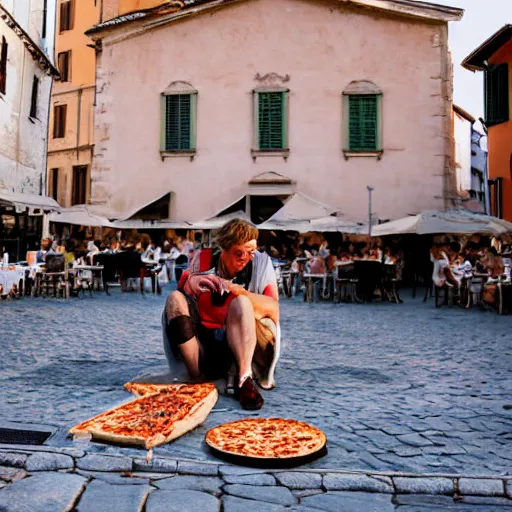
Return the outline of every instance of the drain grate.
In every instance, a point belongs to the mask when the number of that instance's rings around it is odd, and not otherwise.
[[[52,433],[51,431],[26,430],[22,429],[0,428],[0,443],[7,444],[39,445],[41,445],[49,438]]]

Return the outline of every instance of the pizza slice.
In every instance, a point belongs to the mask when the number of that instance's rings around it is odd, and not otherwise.
[[[72,428],[69,433],[76,435],[89,433],[92,438],[121,444],[140,445],[149,450],[156,446],[169,442],[192,430],[204,422],[219,397],[214,383],[175,386],[170,389],[163,389],[159,392],[143,396],[94,417]]]

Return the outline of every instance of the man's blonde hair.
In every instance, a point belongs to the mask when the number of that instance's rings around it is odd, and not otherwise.
[[[255,226],[241,219],[236,218],[230,221],[221,228],[217,235],[216,240],[219,247],[224,250],[228,250],[235,245],[242,245],[252,240],[257,240],[259,232]]]

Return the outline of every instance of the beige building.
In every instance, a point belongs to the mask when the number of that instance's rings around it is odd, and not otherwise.
[[[54,83],[50,113],[50,126],[48,150],[48,193],[63,206],[86,203],[90,193],[90,173],[94,140],[93,128],[95,89],[95,52],[90,40],[84,33],[89,28],[100,21],[100,2],[87,2],[72,0],[58,0],[57,14],[55,59],[61,75],[60,79]]]
[[[367,185],[373,187],[374,212],[379,219],[394,219],[421,210],[449,207],[455,192],[452,129],[452,67],[448,44],[448,22],[461,19],[462,10],[407,0],[300,1],[296,0],[241,0],[190,3],[173,11],[137,11],[106,22],[87,32],[98,46],[94,165],[92,171],[91,203],[108,207],[121,217],[163,197],[171,197],[169,208],[156,201],[152,215],[179,220],[196,220],[209,217],[231,205],[245,208],[257,222],[272,213],[292,192],[301,192],[344,213],[349,219],[367,219],[368,199]]]
[[[88,203],[90,196],[90,180],[92,160],[94,148],[94,135],[93,130],[96,75],[96,58],[94,46],[84,32],[96,24],[140,7],[149,7],[163,3],[162,0],[110,0],[95,1],[66,0],[52,0],[57,2],[55,60],[62,77],[54,83],[50,113],[50,128],[48,148],[48,193],[64,207]]]

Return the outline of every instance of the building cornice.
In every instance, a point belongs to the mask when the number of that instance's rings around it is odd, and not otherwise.
[[[185,1],[183,7],[178,6],[182,2],[173,2],[174,7],[168,7],[166,11],[162,11],[162,6],[142,11],[138,11],[126,14],[97,25],[86,31],[86,35],[97,41],[109,36],[122,32],[123,38],[137,35],[143,32],[216,9],[244,1],[246,0],[197,0],[193,2]],[[335,3],[375,10],[391,14],[430,21],[446,23],[452,21],[459,21],[463,16],[465,10],[416,0],[331,0]]]
[[[465,68],[471,71],[485,71],[489,65],[485,62],[504,45],[512,39],[512,24],[507,24],[488,38],[488,39],[472,52],[469,56],[465,58],[461,65]]]
[[[0,17],[13,32],[17,35],[24,45],[25,47],[32,57],[48,75],[56,77],[60,76],[59,72],[51,62],[48,57],[19,24],[9,12],[0,3]]]

